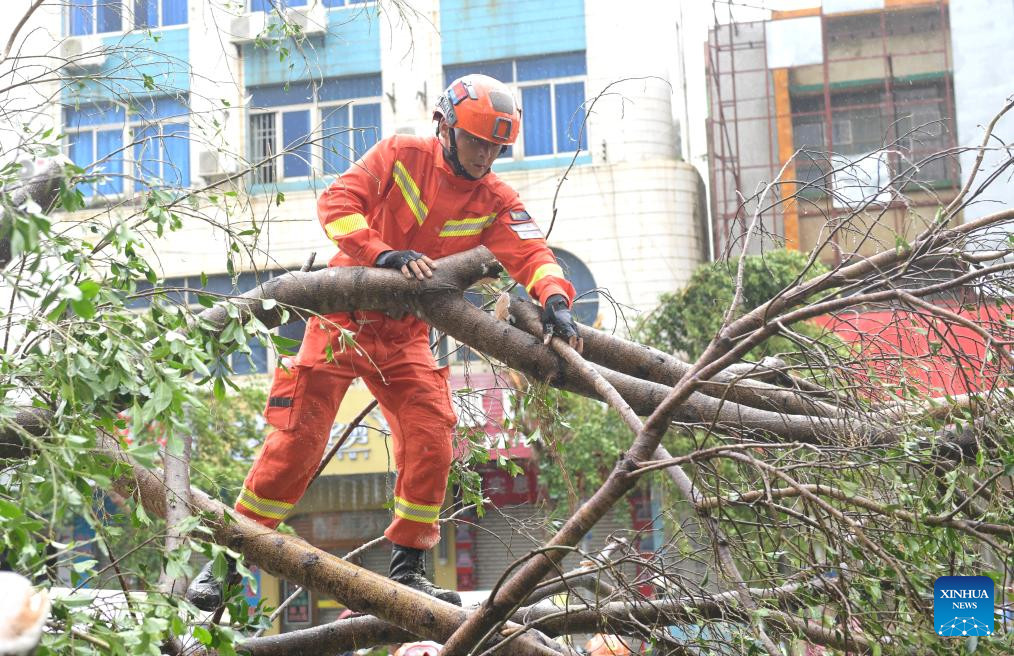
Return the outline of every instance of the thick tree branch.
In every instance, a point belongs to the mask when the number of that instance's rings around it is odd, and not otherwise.
[[[269,573],[333,597],[354,610],[376,616],[398,626],[410,627],[418,636],[443,642],[466,619],[464,610],[394,582],[385,577],[354,565],[308,544],[300,538],[275,532],[245,518],[198,490],[191,489],[192,510],[202,514],[203,524],[212,530],[215,541],[242,554],[247,562],[257,565]],[[137,465],[121,449],[116,439],[102,434],[97,448],[115,461],[127,463],[133,474],[113,482],[116,491],[139,500],[148,512],[164,518],[166,514],[165,482],[158,475]],[[555,656],[559,651],[525,639],[515,646],[516,653],[543,656]]]

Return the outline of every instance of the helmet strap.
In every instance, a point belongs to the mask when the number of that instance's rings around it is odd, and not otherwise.
[[[442,143],[444,157],[451,165],[453,171],[457,175],[471,181],[480,179],[468,173],[461,164],[458,155],[458,150],[456,141],[455,130],[452,126],[448,126],[449,142],[449,148]],[[438,135],[439,133],[439,125],[438,127]]]

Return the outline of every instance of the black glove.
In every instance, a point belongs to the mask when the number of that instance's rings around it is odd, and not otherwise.
[[[398,270],[412,262],[423,258],[425,254],[412,250],[392,250],[381,253],[376,259],[375,266],[383,268],[389,268]]]
[[[550,337],[554,334],[564,339],[573,346],[579,339],[577,326],[573,319],[567,300],[563,295],[556,294],[549,297],[544,304],[541,319],[543,327],[543,334],[547,344]]]

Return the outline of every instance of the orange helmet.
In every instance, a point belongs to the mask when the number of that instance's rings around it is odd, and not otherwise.
[[[431,641],[424,641],[422,642],[405,643],[396,651],[395,656],[439,656],[441,645]]]
[[[520,129],[521,113],[512,93],[505,84],[489,76],[478,74],[469,74],[456,79],[439,98],[434,113],[434,119],[442,117],[449,127],[458,127],[479,138],[506,146],[514,143]]]

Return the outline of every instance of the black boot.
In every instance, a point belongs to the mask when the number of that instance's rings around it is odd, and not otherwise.
[[[215,610],[223,604],[224,590],[223,583],[215,577],[212,571],[214,561],[209,561],[200,571],[190,584],[186,593],[186,599],[201,610],[210,612]],[[226,554],[227,571],[225,585],[238,585],[243,578],[237,573],[236,560]]]
[[[423,550],[403,546],[395,544],[393,546],[390,570],[390,579],[443,601],[461,606],[461,597],[457,592],[437,587],[425,577],[425,559]]]

